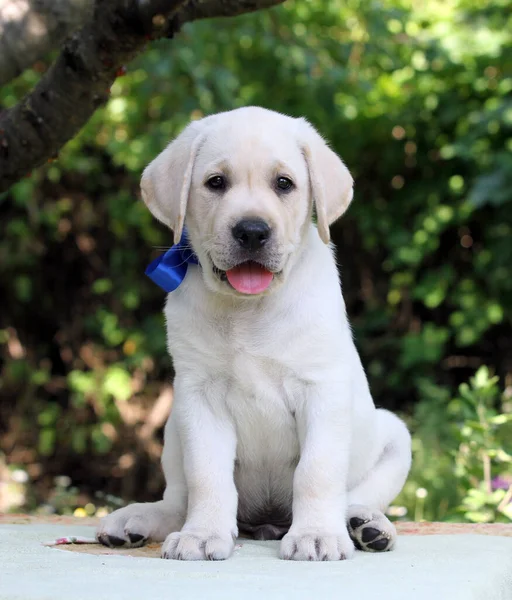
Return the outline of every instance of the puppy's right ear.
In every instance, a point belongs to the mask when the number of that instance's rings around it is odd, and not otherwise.
[[[339,157],[327,144],[314,127],[301,117],[296,120],[299,126],[300,143],[308,168],[311,189],[316,211],[318,232],[322,240],[327,244],[330,239],[329,227],[335,221],[346,211],[353,198],[353,179],[348,169]]]
[[[205,137],[203,120],[193,122],[152,161],[144,170],[141,181],[141,191],[144,202],[155,217],[173,230],[175,245],[181,240],[191,183],[193,169],[197,153]]]

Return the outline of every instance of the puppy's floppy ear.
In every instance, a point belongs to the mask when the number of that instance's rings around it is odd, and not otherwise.
[[[172,229],[174,236],[174,243],[177,244],[181,240],[190,189],[193,169],[198,150],[205,138],[203,120],[193,122],[152,161],[144,170],[141,181],[142,198],[155,217]]]
[[[297,119],[299,126],[299,140],[308,167],[311,191],[316,212],[318,232],[323,242],[327,244],[330,240],[329,226],[341,216],[347,209],[353,197],[353,179],[349,171],[337,154],[330,149],[326,142],[306,120],[302,119]]]

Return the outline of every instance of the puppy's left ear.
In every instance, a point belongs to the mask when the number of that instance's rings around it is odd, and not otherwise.
[[[329,226],[341,216],[347,209],[353,197],[353,179],[348,169],[336,153],[330,149],[326,142],[306,119],[297,119],[299,126],[299,140],[308,168],[311,190],[317,218],[317,228],[322,241],[327,244],[330,240]]]
[[[143,200],[156,218],[172,229],[174,237],[174,244],[178,243],[182,236],[195,159],[199,148],[205,137],[205,131],[208,118],[190,123],[179,136],[147,166],[143,173],[141,181],[141,191]]]

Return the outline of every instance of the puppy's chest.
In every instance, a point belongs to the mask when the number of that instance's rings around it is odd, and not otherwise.
[[[299,452],[295,413],[303,398],[307,386],[301,378],[304,374],[301,356],[294,351],[298,346],[290,337],[287,326],[269,314],[239,313],[220,317],[205,311],[200,318],[194,318],[189,311],[184,311],[182,319],[168,318],[169,345],[178,376],[180,367],[192,377],[197,377],[197,385],[202,387],[205,399],[219,410],[227,410],[236,429],[237,441],[237,459],[241,465],[250,465],[248,472],[253,477],[263,472],[267,480],[271,475],[280,481],[284,478],[282,468],[287,473]]]
[[[267,311],[261,312],[250,310],[221,315],[211,312],[203,304],[200,315],[185,310],[181,319],[167,317],[170,350],[178,373],[181,365],[187,372],[193,364],[193,372],[204,387],[205,397],[213,404],[221,403],[228,410],[237,426],[239,437],[250,438],[274,429],[278,432],[280,428],[290,429],[295,428],[294,412],[303,399],[307,385],[304,381],[304,358],[296,349],[302,345],[295,339],[291,339],[285,319],[278,319]]]
[[[222,391],[212,395],[212,402],[222,401],[237,426],[239,441],[243,438],[248,440],[260,436],[266,437],[274,430],[291,429],[295,427],[293,414],[297,405],[302,399],[303,384],[298,373],[294,368],[285,344],[281,344],[282,336],[277,326],[271,327],[265,318],[257,319],[251,314],[210,321],[210,327],[203,331],[205,345],[197,350],[197,367],[205,376],[206,382],[218,382],[214,389]]]
[[[295,414],[298,404],[302,402],[302,393],[300,384],[293,374],[289,373],[284,365],[272,360],[246,354],[233,357],[230,373],[226,380],[226,394],[224,400],[227,409],[232,417],[237,433],[237,458],[243,465],[251,465],[249,472],[253,477],[257,473],[271,479],[275,476],[278,482],[283,476],[283,463],[288,469],[299,453]],[[239,474],[237,480],[239,484],[243,474]]]
[[[235,323],[218,324],[215,333],[210,340],[212,353],[205,360],[213,366],[217,374],[221,374],[231,383],[227,396],[240,396],[257,400],[269,407],[290,406],[290,401],[294,398],[301,387],[300,374],[296,370],[285,345],[276,333],[258,324]]]
[[[297,361],[293,354],[293,344],[282,327],[263,315],[254,315],[249,312],[244,314],[221,316],[207,313],[201,319],[196,315],[187,315],[186,319],[168,319],[168,333],[170,350],[176,365],[183,364],[194,364],[196,369],[210,379],[222,378],[230,381],[231,386],[249,395],[255,394],[268,396],[277,393],[282,397],[283,385],[286,389],[301,371],[295,368]]]

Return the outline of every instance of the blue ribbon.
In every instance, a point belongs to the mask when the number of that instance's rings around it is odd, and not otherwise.
[[[180,242],[172,247],[162,255],[152,261],[146,269],[145,273],[149,278],[166,292],[172,292],[182,283],[186,275],[189,264],[199,265],[197,257],[190,246],[186,231],[184,229]]]

